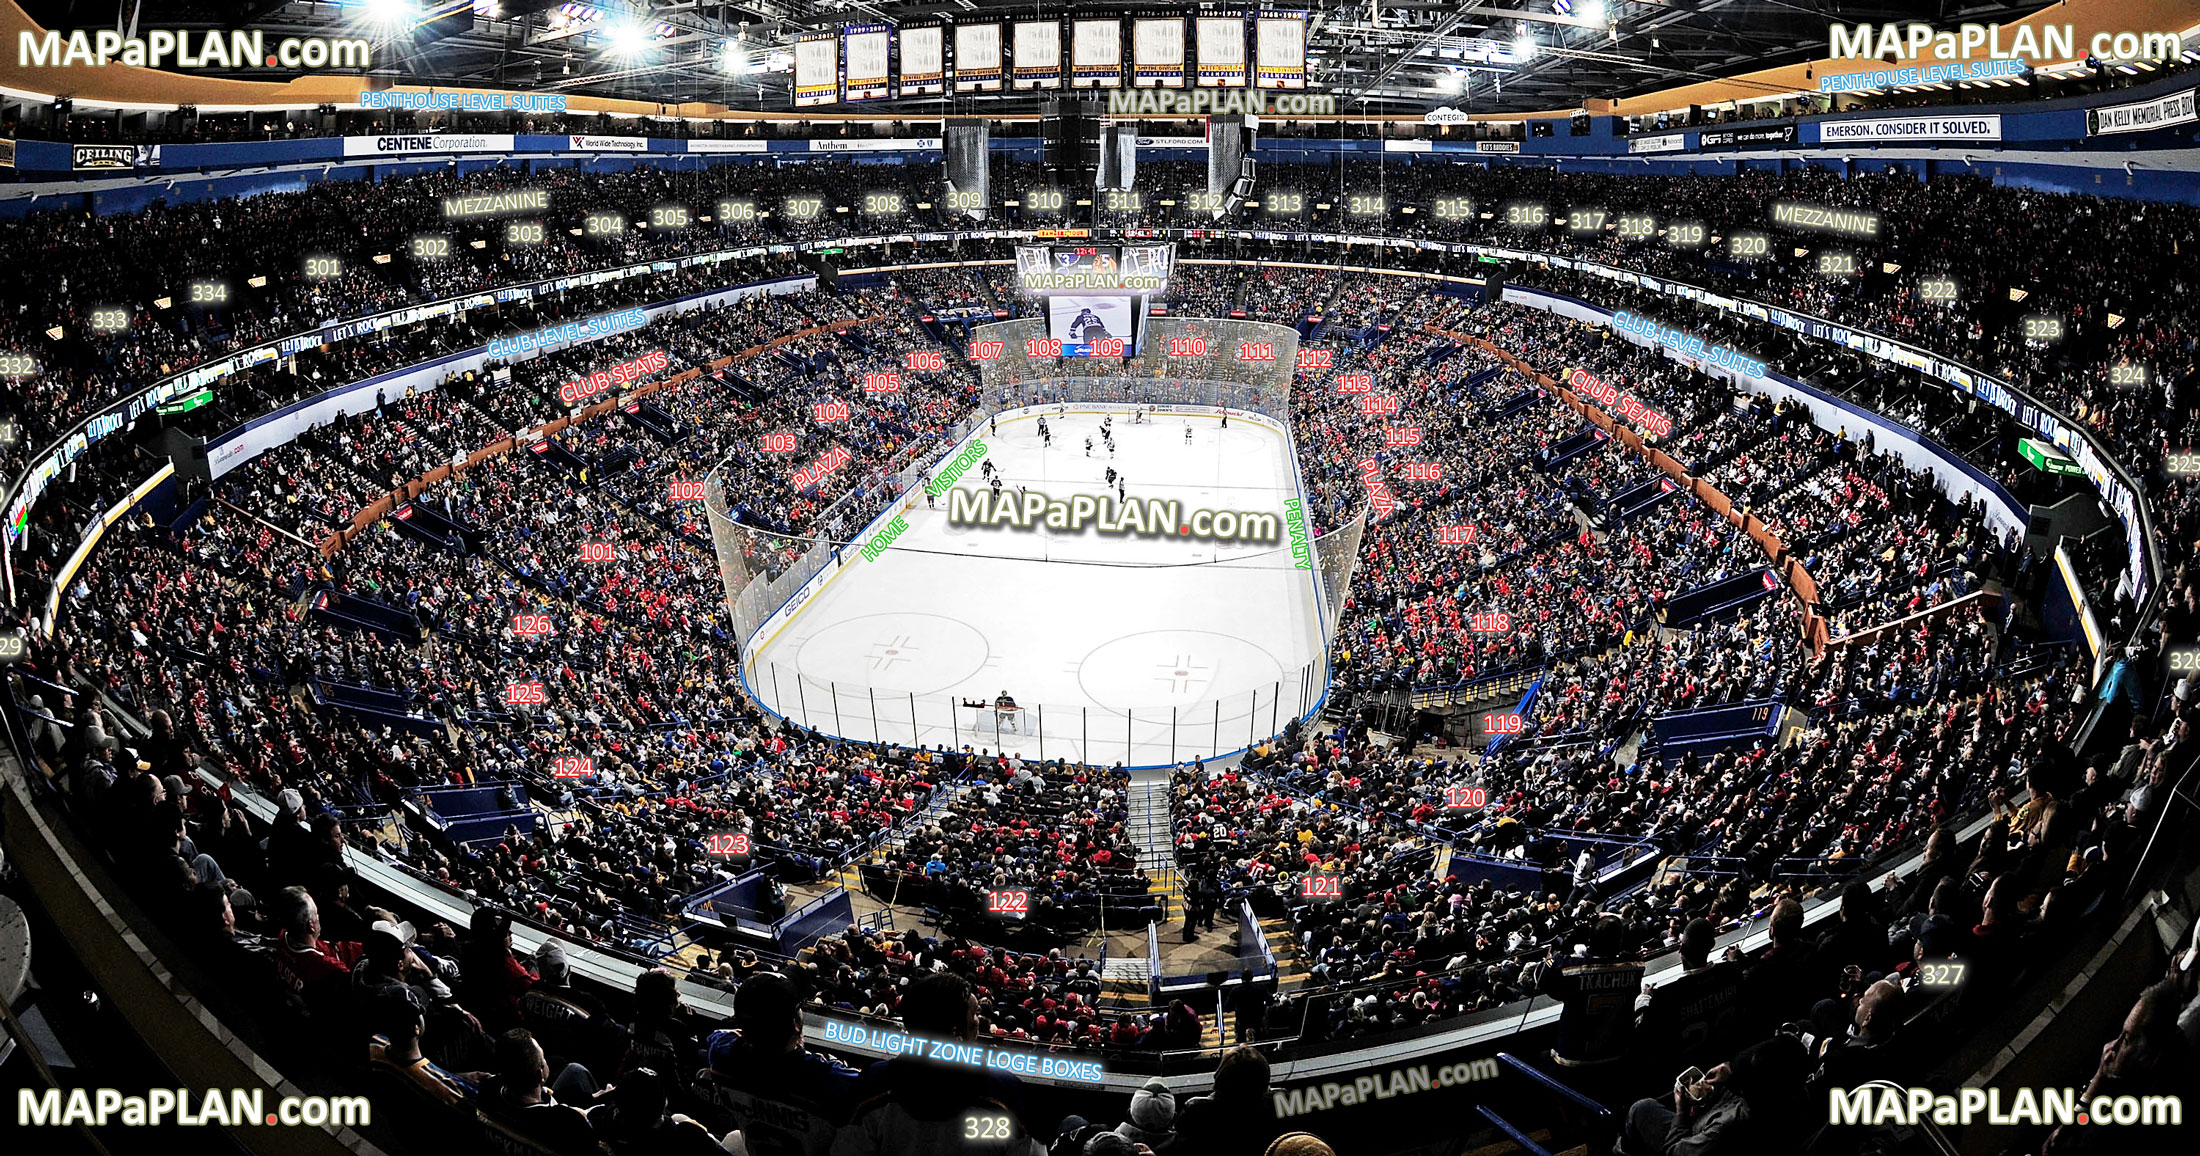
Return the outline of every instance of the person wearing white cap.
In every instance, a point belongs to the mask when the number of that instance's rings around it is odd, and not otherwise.
[[[277,880],[288,883],[302,881],[315,857],[311,836],[305,825],[305,805],[301,792],[286,787],[278,795],[279,814],[272,822],[266,845],[267,856],[270,872]]]

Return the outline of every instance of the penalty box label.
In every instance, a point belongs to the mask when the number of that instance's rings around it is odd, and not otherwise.
[[[1108,497],[1077,495],[1065,501],[1051,499],[1039,492],[1003,493],[997,500],[986,490],[955,490],[949,495],[949,525],[1032,530],[1040,528],[1075,533],[1094,530],[1102,534],[1150,537],[1179,536],[1211,541],[1280,542],[1282,521],[1273,513],[1198,510],[1184,513],[1178,501],[1153,499],[1117,501]]]

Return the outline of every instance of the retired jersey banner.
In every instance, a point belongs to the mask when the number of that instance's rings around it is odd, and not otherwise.
[[[1115,19],[1075,20],[1072,26],[1072,86],[1082,88],[1093,87],[1116,88],[1122,85],[1123,58],[1121,22]]]
[[[981,91],[998,92],[1002,87],[1002,25],[996,24],[956,24],[954,65],[955,91],[961,93]]]
[[[892,32],[886,24],[849,25],[842,30],[844,70],[842,99],[851,102],[888,98]]]
[[[796,43],[793,90],[794,104],[798,107],[834,104],[840,100],[840,86],[838,52],[840,47],[838,35],[825,33],[807,36]]]
[[[944,27],[937,25],[903,27],[899,32],[900,59],[899,90],[900,95],[936,95],[944,93]]]
[[[1248,84],[1246,23],[1241,14],[1221,17],[1196,17],[1197,41],[1197,84],[1202,87],[1244,87]]]
[[[1060,88],[1062,83],[1062,58],[1061,25],[1057,20],[1019,22],[1014,27],[1013,68],[1013,87],[1018,90]]]
[[[1286,89],[1307,87],[1306,49],[1307,19],[1304,12],[1260,11],[1255,17],[1255,67],[1257,84],[1262,87]]]

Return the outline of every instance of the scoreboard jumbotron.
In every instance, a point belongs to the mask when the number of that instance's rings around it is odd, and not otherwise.
[[[1062,342],[1062,357],[1128,357],[1136,352],[1146,313],[1141,299],[1165,292],[1173,262],[1173,245],[1082,243],[1049,245],[1037,244],[1017,246],[1018,283],[1024,294],[1046,298],[1050,339]]]

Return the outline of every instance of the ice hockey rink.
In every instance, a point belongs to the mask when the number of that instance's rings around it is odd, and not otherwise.
[[[761,628],[747,674],[752,691],[768,706],[821,731],[860,740],[954,746],[1105,764],[1161,765],[1238,749],[1318,704],[1324,681],[1315,569],[1295,566],[1285,501],[1300,497],[1286,435],[1253,419],[1164,412],[1132,425],[1131,409],[1072,404],[1066,412],[1046,411],[1053,446],[1042,447],[1037,415],[1024,413],[974,433],[1012,496],[1020,485],[1055,500],[1115,495],[1105,471],[1117,469],[1128,499],[1176,500],[1187,519],[1196,510],[1274,514],[1280,532],[1274,542],[1231,542],[985,525],[949,525],[949,494],[929,505],[920,486],[901,507],[907,526],[884,551],[865,561],[854,545],[817,593]],[[978,462],[971,462],[956,489],[990,489]],[[1021,708],[1003,719],[991,706],[1004,690]],[[1111,458],[1099,434],[1103,416],[1111,421],[1117,451]]]

